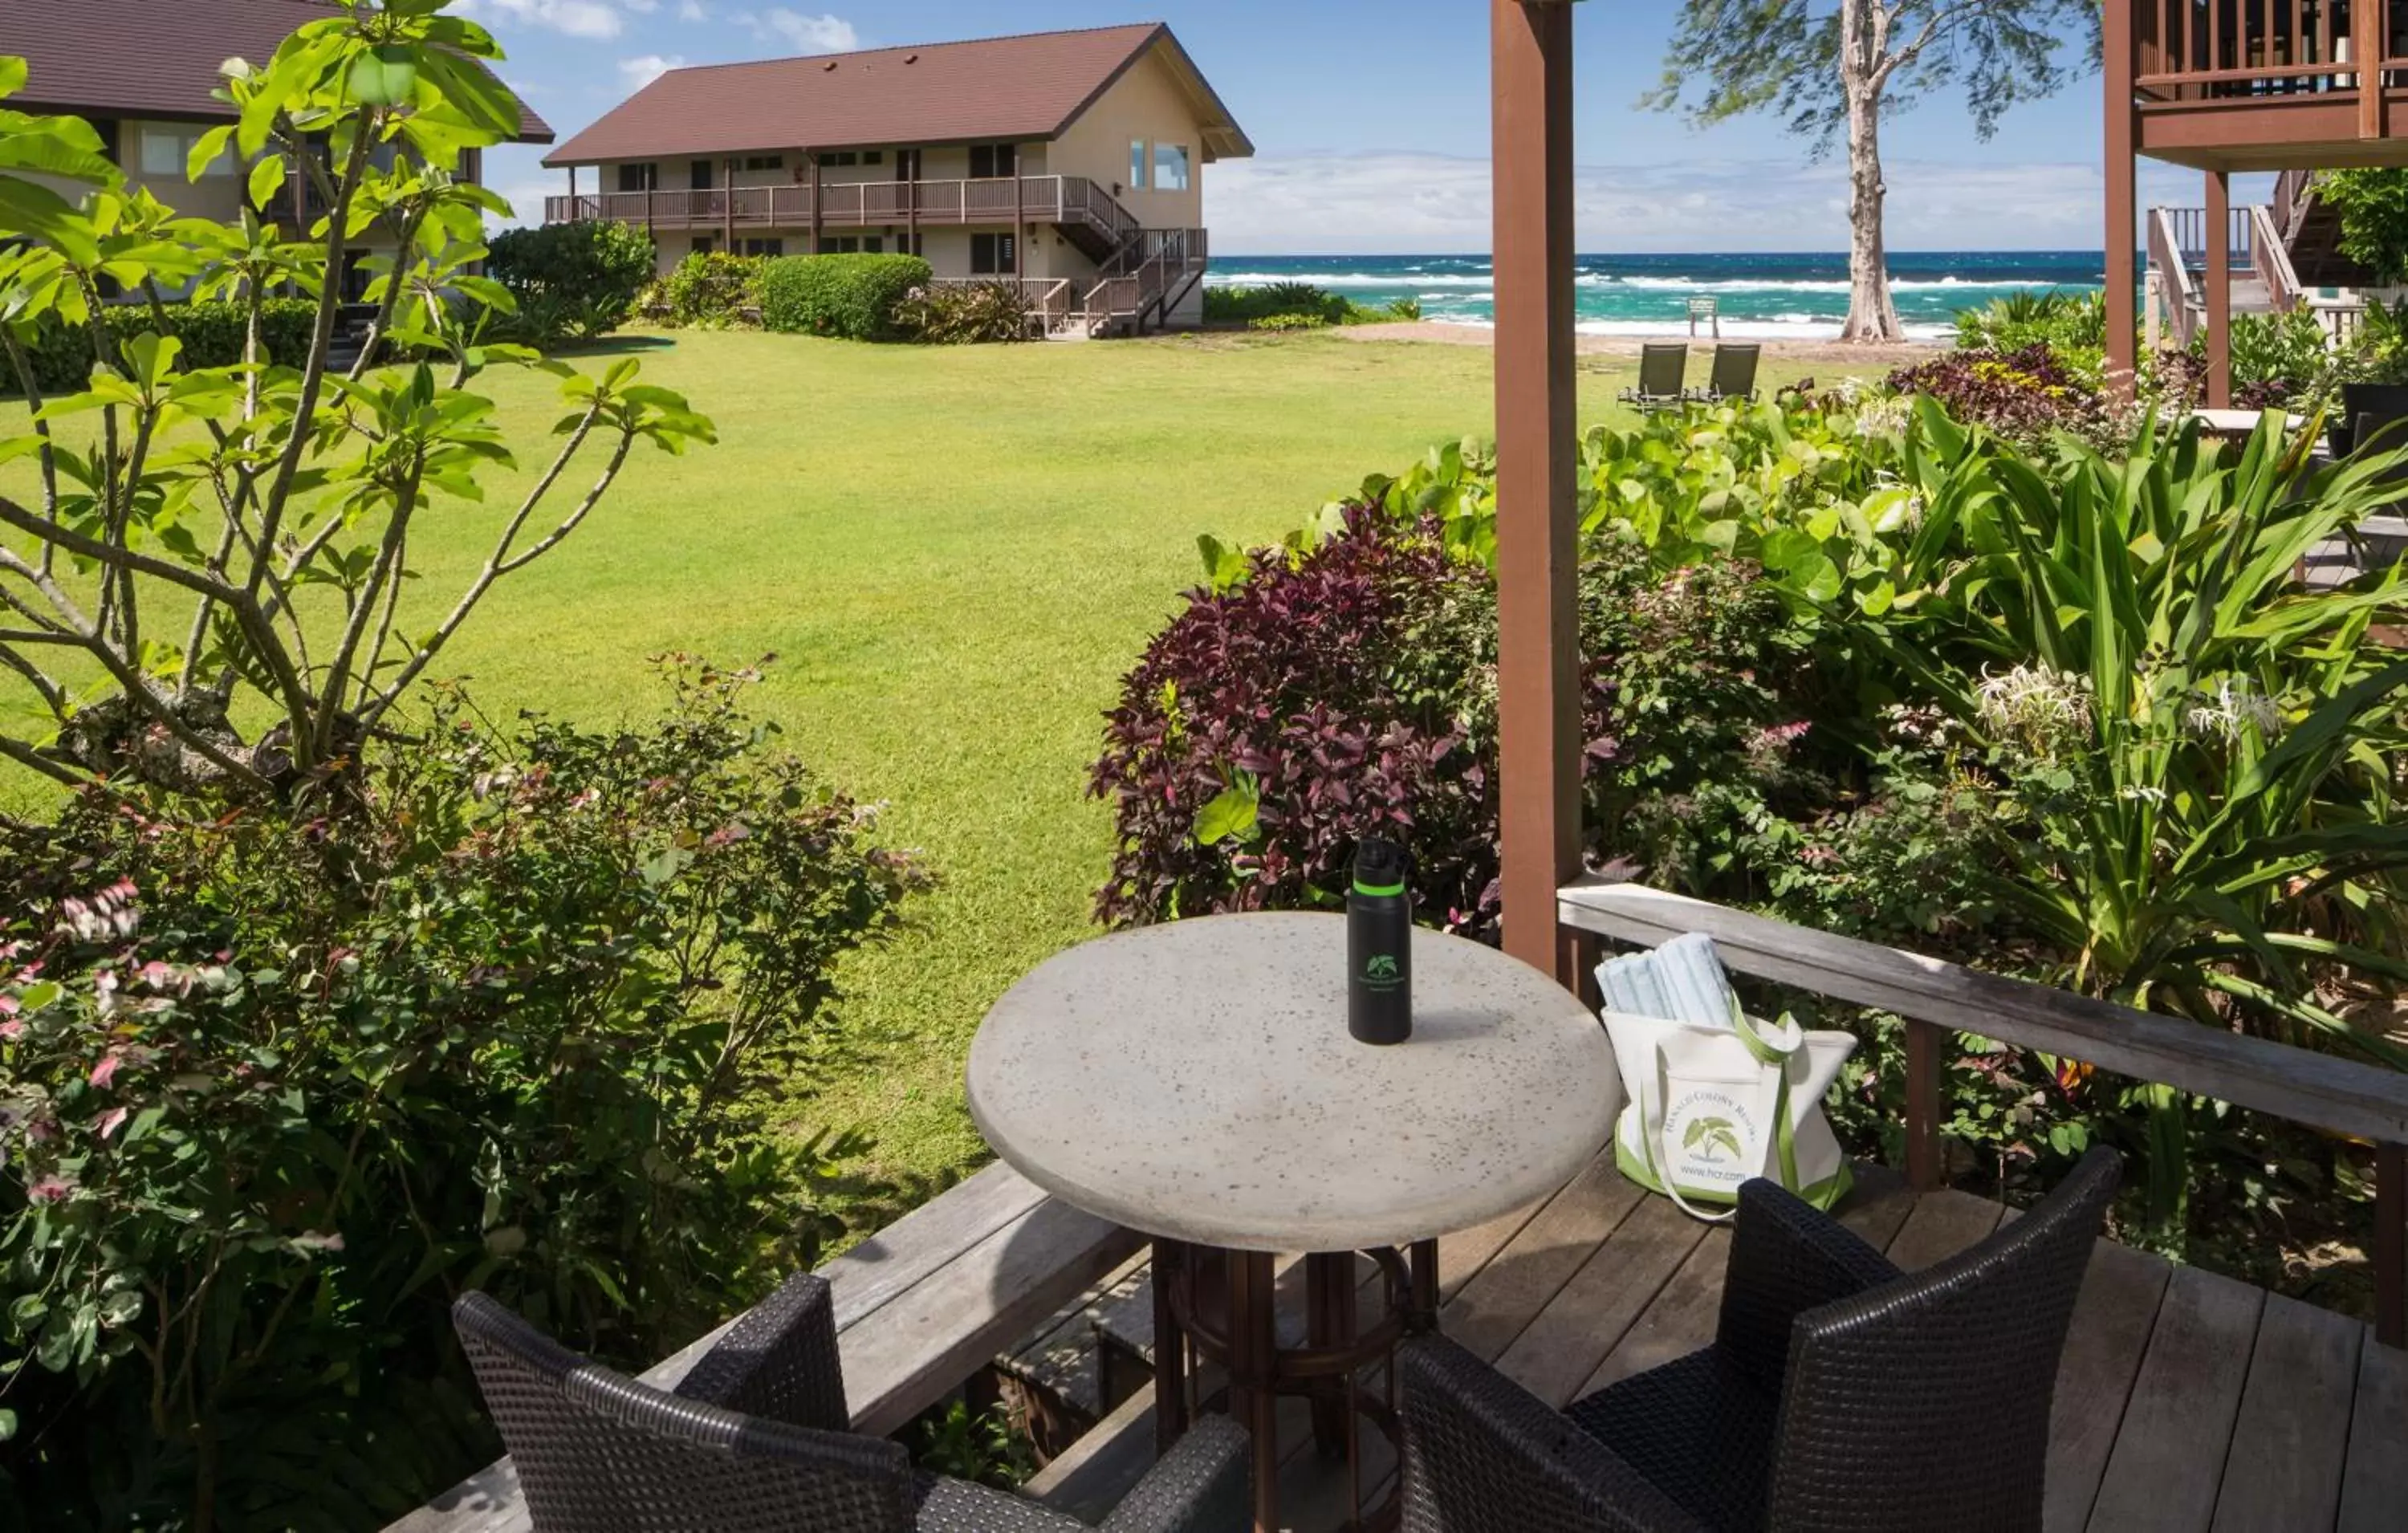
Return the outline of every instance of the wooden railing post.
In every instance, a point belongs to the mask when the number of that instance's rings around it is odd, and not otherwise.
[[[2372,139],[2383,137],[2383,62],[2387,50],[2387,5],[2369,2],[2352,7],[2352,61],[2357,66],[2359,103],[2358,129],[2359,138]]]
[[[2377,1146],[2375,1161],[2376,1192],[2374,1246],[2376,1295],[2376,1336],[2381,1343],[2394,1348],[2408,1347],[2408,1148],[2395,1142]]]
[[[1908,1181],[1917,1192],[1937,1191],[1944,1182],[1940,1126],[1942,1030],[1935,1024],[1911,1020],[1906,1023],[1906,1081],[1905,1154]]]
[[[2108,385],[2120,397],[2128,399],[2136,393],[2138,356],[2137,187],[2135,71],[2136,64],[2132,6],[2137,0],[2108,4],[2104,11],[2105,236],[2106,371]]]

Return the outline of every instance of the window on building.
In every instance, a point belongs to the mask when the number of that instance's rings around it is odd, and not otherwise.
[[[142,174],[148,177],[172,177],[180,181],[186,177],[190,156],[207,129],[191,129],[148,124],[140,130],[139,162]],[[237,164],[231,148],[206,167],[203,174],[208,177],[232,176],[237,172]]]
[[[782,238],[768,238],[748,237],[741,241],[741,253],[748,256],[764,257],[781,257],[784,254]]]
[[[973,275],[990,276],[1013,274],[1017,265],[1016,237],[1010,234],[974,234],[971,238],[971,270]]]
[[[691,247],[694,254],[703,255],[712,253],[715,244],[714,236],[697,236],[693,238]]]
[[[1155,190],[1169,192],[1183,192],[1189,189],[1191,169],[1190,153],[1186,146],[1157,143],[1154,147],[1153,185]]]
[[[884,162],[884,151],[880,150],[862,151],[860,156],[861,164],[865,165],[882,165]]]
[[[1129,184],[1130,190],[1142,190],[1148,185],[1148,145],[1145,139],[1134,139],[1131,144],[1130,158]]]
[[[784,155],[757,155],[746,157],[743,167],[749,171],[768,171],[782,170],[785,165]]]
[[[824,154],[820,157],[821,165],[827,167],[851,167],[861,164],[861,156],[858,151],[836,151]]]
[[[657,165],[648,164],[624,164],[618,167],[618,190],[622,193],[639,193],[653,191],[657,185]]]
[[[714,188],[715,165],[713,161],[703,159],[691,162],[690,185],[694,191],[709,191]]]
[[[1017,146],[1013,144],[972,145],[969,155],[971,179],[998,179],[1013,177],[1017,170]]]

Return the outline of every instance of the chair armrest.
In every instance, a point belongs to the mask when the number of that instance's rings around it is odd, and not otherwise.
[[[1402,1483],[1406,1526],[1432,1533],[1512,1533],[1533,1528],[1578,1527],[1597,1533],[1705,1533],[1704,1526],[1605,1444],[1462,1348],[1440,1336],[1411,1340],[1399,1352],[1406,1444]]]
[[[829,1283],[813,1274],[797,1274],[742,1319],[698,1362],[674,1392],[680,1397],[806,1429],[840,1433],[850,1431],[851,1418],[845,1397]]]
[[[1136,1486],[1103,1525],[1103,1533],[1244,1533],[1251,1526],[1251,1440],[1246,1431],[1226,1415],[1201,1417]]]
[[[1716,1343],[1758,1386],[1777,1395],[1786,1367],[1794,1324],[1800,1314],[1897,1279],[1900,1271],[1852,1231],[1766,1179],[1745,1182],[1740,1190],[1736,1228],[1727,1272]]]

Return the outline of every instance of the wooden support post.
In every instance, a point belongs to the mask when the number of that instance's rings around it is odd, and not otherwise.
[[[822,163],[816,150],[805,150],[809,170],[809,187],[810,208],[808,250],[803,253],[815,256],[822,252],[824,224]]]
[[[2134,30],[2130,5],[2109,4],[2103,17],[2105,158],[2105,265],[2106,374],[2111,392],[2128,400],[2137,389],[2137,167]]]
[[[2376,1194],[2374,1248],[2376,1292],[2376,1337],[2383,1344],[2396,1348],[2408,1347],[2408,1147],[2394,1143],[2378,1145],[2375,1159]]]
[[[1255,1469],[1253,1492],[1254,1533],[1280,1533],[1278,1464],[1276,1303],[1271,1256],[1256,1252],[1229,1252],[1226,1257],[1229,1271],[1227,1309],[1231,1415],[1250,1433]]]
[[[1502,896],[1504,946],[1511,953],[1576,987],[1580,946],[1557,924],[1556,891],[1581,872],[1579,787],[1582,748],[1576,590],[1575,478],[1578,454],[1574,322],[1573,11],[1564,0],[1492,0],[1498,482]]]
[[[1155,1352],[1154,1365],[1156,1415],[1156,1456],[1167,1454],[1187,1429],[1186,1339],[1178,1323],[1172,1296],[1185,1268],[1187,1249],[1179,1242],[1159,1239],[1153,1242],[1152,1282]]]
[[[2384,137],[2383,62],[2387,50],[2387,5],[2363,0],[2352,7],[2352,63],[2358,65],[2357,73],[2359,96],[2358,134],[2362,140]]]
[[[2230,401],[2230,306],[2231,291],[2230,251],[2229,173],[2220,170],[2205,172],[2205,208],[2206,406],[2216,410],[2229,408]]]
[[[1909,1182],[1917,1193],[1936,1191],[1945,1183],[1940,1129],[1942,1028],[1927,1022],[1906,1022],[1906,1100],[1905,1152]]]
[[[738,162],[731,157],[724,161],[721,177],[724,250],[729,253],[736,253],[735,183],[736,167]]]
[[[1025,215],[1025,185],[1022,171],[1022,147],[1015,143],[1012,147],[1013,158],[1013,207],[1012,228],[1013,275],[1016,287],[1022,283],[1025,276],[1025,247],[1026,229]]]

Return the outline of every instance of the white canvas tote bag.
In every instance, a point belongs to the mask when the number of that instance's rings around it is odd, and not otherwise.
[[[1665,1194],[1693,1217],[1719,1222],[1731,1217],[1740,1184],[1757,1176],[1770,1178],[1816,1207],[1828,1209],[1848,1191],[1850,1172],[1820,1105],[1856,1044],[1852,1034],[1804,1031],[1788,1018],[1774,1025],[1745,1015],[1708,938],[1691,935],[1655,952],[1607,962],[1598,971],[1609,1032],[1627,1098],[1614,1136],[1618,1167],[1632,1182]]]

